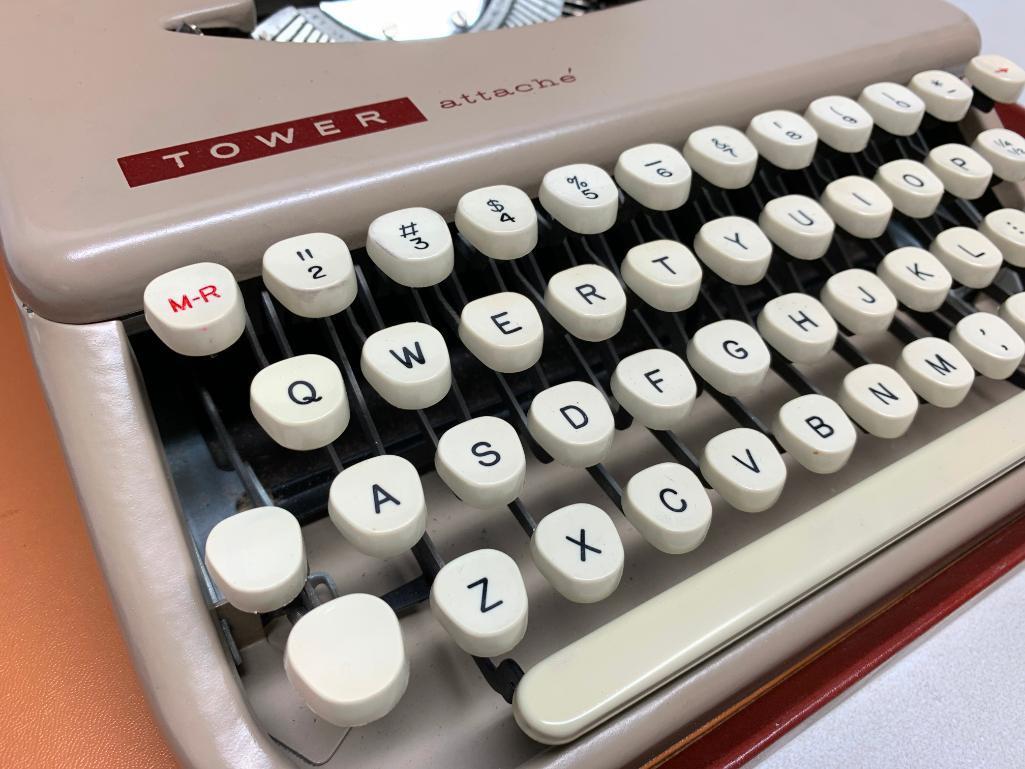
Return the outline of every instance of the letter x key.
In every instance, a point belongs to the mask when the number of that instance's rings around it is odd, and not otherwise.
[[[579,547],[580,553],[580,561],[586,562],[587,558],[587,552],[589,551],[597,554],[601,554],[602,550],[586,543],[586,529],[580,528],[579,541],[568,535],[566,535],[565,539]]]

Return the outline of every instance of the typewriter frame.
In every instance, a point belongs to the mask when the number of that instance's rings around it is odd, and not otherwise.
[[[619,105],[611,118],[593,105],[609,79],[630,84],[634,72],[595,71],[596,84],[582,80],[556,131],[551,130],[549,109],[532,110],[520,124],[508,124],[510,112],[478,110],[459,126],[480,145],[477,150],[445,143],[452,125],[439,119],[421,145],[373,173],[370,162],[325,174],[318,165],[351,159],[359,144],[342,151],[295,153],[191,178],[211,191],[200,207],[186,206],[174,182],[155,184],[140,205],[105,165],[131,140],[139,151],[172,143],[130,121],[105,138],[88,137],[60,152],[55,164],[79,151],[89,155],[80,176],[101,179],[110,208],[37,237],[32,209],[48,204],[45,184],[26,203],[27,216],[0,213],[0,222],[30,344],[72,470],[86,519],[141,679],[172,746],[186,764],[197,767],[288,767],[294,765],[253,721],[217,626],[211,621],[127,335],[121,317],[137,310],[142,286],[149,277],[202,255],[231,266],[241,278],[254,275],[263,245],[296,229],[322,229],[338,209],[349,212],[340,234],[359,245],[367,222],[382,211],[429,199],[450,216],[457,195],[505,170],[503,179],[534,191],[542,172],[579,154],[572,146],[583,132],[594,140],[583,159],[607,165],[626,146],[650,140],[681,141],[689,130],[715,121],[743,124],[750,115],[769,107],[799,107],[822,90],[852,94],[874,79],[901,79],[927,67],[955,68],[978,50],[978,34],[963,14],[929,0],[884,7],[892,27],[881,34],[868,28],[885,3],[867,8],[868,20],[846,34],[844,49],[827,56],[832,40],[805,48],[798,56],[821,65],[812,73],[800,73],[798,63],[767,73],[755,86],[744,86],[740,63],[713,82],[691,72],[669,100],[664,86],[638,89],[633,105]],[[572,759],[593,767],[617,767],[653,755],[693,725],[736,699],[807,650],[807,639],[824,635],[1016,509],[1025,475],[1021,468],[985,488],[836,581],[573,744],[544,752],[524,766],[541,767]],[[470,60],[519,34],[544,50],[539,64],[558,70],[546,44],[554,40],[583,50],[587,39],[627,28],[637,37],[659,30],[638,23],[659,13],[683,20],[695,4],[652,0],[536,29],[504,31],[458,41],[460,56]],[[157,13],[129,11],[121,21],[129,34],[141,23],[163,36],[176,23],[249,24],[247,4],[233,0],[196,10],[163,0]],[[14,200],[33,168],[9,154],[27,143],[21,122],[0,134],[7,174],[0,184],[0,197]],[[157,88],[171,84],[169,61],[198,42],[146,34],[129,47],[156,44],[163,50]],[[213,41],[210,67],[238,63],[241,41]],[[302,91],[274,109],[275,114],[312,114],[320,111]],[[249,104],[239,108],[241,124],[272,124],[266,106]],[[367,144],[367,156],[404,140],[386,131]],[[370,45],[365,56],[387,69],[396,66],[380,46]],[[216,134],[219,116],[197,117],[196,135]],[[310,56],[332,64],[354,54],[320,48]],[[767,47],[760,33],[744,42],[749,60]],[[815,2],[791,0],[792,12],[806,11],[814,27]],[[269,68],[252,73],[284,88],[288,80]],[[161,239],[139,236],[156,225],[149,214],[161,209]],[[126,228],[112,225],[114,214],[130,199]],[[531,156],[520,162],[526,142],[512,138],[520,131],[533,137]],[[694,60],[719,53],[711,43],[699,42]],[[290,201],[275,212],[259,204],[277,197]],[[404,178],[420,172],[426,181],[403,190]],[[479,151],[490,143],[501,147],[491,158]],[[310,195],[308,177],[326,194]],[[229,201],[232,216],[213,217]],[[206,90],[189,103],[210,103]],[[374,102],[354,93],[349,104]],[[277,178],[269,187],[258,184],[269,174]],[[280,63],[296,53],[272,53]],[[422,93],[435,93],[425,76]],[[73,185],[60,191],[73,200]],[[689,109],[700,100],[700,115]]]

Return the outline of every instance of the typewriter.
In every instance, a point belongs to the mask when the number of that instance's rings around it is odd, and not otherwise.
[[[232,0],[66,3],[44,0],[5,7],[0,79],[8,108],[0,125],[0,231],[14,291],[104,573],[143,685],[172,746],[186,767],[612,767],[641,764],[769,679],[843,624],[1015,513],[1024,496],[1025,352],[1025,139],[1000,124],[998,106],[1020,98],[1025,71],[1002,56],[979,53],[979,32],[963,13],[938,0],[857,3],[529,0],[334,0],[310,7]]]

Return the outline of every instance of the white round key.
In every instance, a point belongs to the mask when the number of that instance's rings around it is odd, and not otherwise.
[[[737,320],[727,319],[714,322],[700,328],[691,338],[687,347],[687,359],[690,365],[709,385],[725,395],[739,395],[752,392],[761,385],[769,369],[771,356],[763,340],[750,325]]]
[[[164,344],[181,355],[198,356],[212,355],[228,348],[243,334],[246,322],[246,312],[237,283],[229,270],[219,264],[204,262],[181,267],[163,274],[150,281],[143,294],[144,314],[149,326]]]
[[[976,376],[971,365],[955,347],[945,340],[932,337],[926,337],[915,340],[904,347],[896,363],[897,371],[920,397],[933,405],[943,408],[951,408],[960,404],[969,392]]]
[[[538,235],[537,213],[531,200],[522,190],[506,185],[497,185],[474,190],[463,195],[456,206],[455,224],[460,234],[475,248],[488,257],[499,260],[513,260],[532,252],[537,245]]]
[[[357,593],[339,597],[318,606],[300,618],[291,630],[285,648],[284,665],[287,678],[311,711],[328,722],[341,727],[361,726],[381,718],[390,712],[400,700],[408,684],[409,671],[401,629],[394,611],[381,599],[375,596]]]
[[[667,554],[679,554],[692,551],[703,542],[711,522],[712,506],[709,497],[699,478],[690,469],[679,464],[667,462],[646,468],[633,476],[626,485],[623,496],[623,511],[629,521],[652,546]]]
[[[971,146],[990,163],[995,174],[1001,179],[1015,183],[1025,181],[1025,138],[1013,131],[1003,128],[995,128],[980,132]]]
[[[696,398],[696,384],[690,371],[682,359],[674,353],[663,349],[648,349],[623,358],[616,367],[611,382],[611,390],[618,403],[645,427],[657,430],[675,430],[681,428]]]
[[[818,394],[807,394],[789,401],[780,408],[774,421],[772,430],[778,441],[795,460],[811,472],[825,474],[837,472],[848,462],[856,443],[857,433],[849,418],[834,400]]]
[[[602,168],[588,164],[574,164],[552,169],[543,178],[539,193],[539,200],[543,208],[555,219],[570,231],[582,234],[595,234],[604,232],[614,225],[618,213],[619,191],[612,179]]]
[[[310,354],[285,359],[268,366],[257,373],[250,384],[250,408],[257,422],[280,445],[293,450],[312,450],[328,445],[340,436],[349,423],[350,413],[344,381],[336,364],[325,356]]]
[[[887,254],[877,267],[877,274],[902,304],[913,310],[921,312],[930,312],[936,310],[943,304],[952,285],[952,278],[949,272],[939,260],[928,251],[915,247],[901,247]]]
[[[1025,87],[1025,70],[1010,60],[1002,56],[993,54],[982,54],[972,58],[966,68],[965,77],[978,89],[996,102],[1010,104],[1019,100]]]
[[[849,269],[829,277],[820,294],[820,300],[834,319],[855,335],[885,331],[893,320],[898,304],[895,296],[882,280],[873,273],[860,269]]]
[[[611,448],[615,432],[613,415],[605,396],[594,386],[583,382],[571,381],[543,390],[534,397],[528,412],[528,429],[531,435],[546,452],[563,465],[580,468],[593,466],[604,460]]]
[[[997,315],[985,312],[976,312],[961,319],[950,333],[949,340],[964,356],[980,375],[993,379],[1000,380],[1010,377],[1020,365],[1025,354],[1025,342],[1009,324]]]
[[[831,182],[825,189],[821,201],[824,208],[838,225],[854,236],[867,239],[879,237],[885,231],[893,210],[893,203],[883,190],[874,182],[860,176],[848,176]]]
[[[786,358],[795,363],[812,363],[822,359],[833,349],[838,331],[837,325],[824,306],[812,296],[801,293],[789,293],[775,298],[766,303],[757,318],[757,328],[764,340]]]
[[[753,117],[746,131],[747,136],[762,157],[781,169],[792,170],[806,168],[813,159],[818,140],[818,134],[808,121],[796,113],[784,110],[772,110]]]
[[[661,211],[676,210],[685,203],[689,195],[692,179],[691,169],[681,153],[674,148],[663,144],[645,144],[625,151],[619,156],[614,172],[615,180],[624,191],[646,208]]]
[[[753,285],[763,278],[768,269],[772,253],[772,244],[763,231],[751,220],[740,216],[728,216],[709,221],[700,228],[694,242],[694,250],[703,263],[710,269],[725,280],[738,285]]]
[[[430,208],[414,207],[391,212],[378,217],[369,226],[366,247],[367,253],[379,269],[392,280],[401,285],[420,288],[435,285],[446,279],[452,271],[454,262],[454,249],[450,231],[444,218]]]
[[[787,476],[786,466],[770,439],[760,432],[749,428],[735,428],[713,437],[705,446],[700,459],[700,468],[704,477],[726,502],[738,510],[751,513],[762,512],[774,504],[782,492]]]
[[[364,460],[341,471],[332,483],[329,493],[328,510],[331,520],[350,544],[362,553],[381,558],[393,557],[408,550],[422,538],[426,527],[426,507],[422,485],[415,467],[406,459],[393,455],[380,455]]]
[[[939,233],[930,246],[930,252],[945,266],[956,281],[971,288],[982,288],[990,284],[1001,267],[1003,259],[1000,250],[980,232],[971,228],[959,226],[947,229]]]
[[[204,561],[214,583],[228,602],[241,611],[253,613],[268,612],[278,609],[292,601],[304,588],[307,572],[307,561],[300,525],[291,513],[279,507],[261,507],[234,514],[215,525],[206,539]]]
[[[873,180],[891,200],[895,208],[909,217],[923,218],[933,215],[944,193],[944,188],[940,179],[924,165],[915,161],[904,159],[899,159],[880,165]]]
[[[531,551],[535,564],[555,590],[571,601],[578,603],[595,603],[611,595],[619,584],[624,566],[624,549],[616,527],[604,511],[592,504],[576,503],[556,510],[544,517],[538,525],[531,540]]]
[[[616,276],[607,268],[594,264],[582,264],[557,273],[549,280],[544,297],[545,306],[554,319],[572,335],[582,340],[595,342],[609,339],[619,332],[624,322],[627,305],[625,293]]]
[[[873,124],[872,116],[857,102],[847,97],[832,95],[816,99],[809,104],[804,116],[815,129],[824,143],[841,152],[852,153],[861,152],[866,147],[872,132]]]
[[[458,333],[461,340],[468,350],[492,370],[504,373],[513,373],[528,369],[538,361],[543,351],[544,331],[541,319],[536,307],[526,296],[511,292],[502,292],[477,299],[466,304],[461,312]]]
[[[920,97],[905,86],[890,82],[881,82],[865,86],[857,101],[871,116],[876,124],[889,133],[899,136],[910,136],[917,131],[925,112],[925,104]]]
[[[508,653],[521,641],[526,632],[528,620],[528,598],[521,574],[515,562],[507,554],[491,549],[481,549],[463,555],[447,563],[437,575],[431,587],[430,604],[433,615],[462,650],[477,657],[495,657]]]
[[[1010,295],[1000,306],[998,312],[998,316],[1004,320],[1018,335],[1025,339],[1025,291]]]
[[[1005,208],[990,212],[979,226],[979,231],[993,243],[1000,251],[1004,260],[1010,264],[1019,267],[1025,267],[1025,212],[1018,209]]]
[[[630,289],[649,305],[664,312],[680,312],[692,306],[698,297],[702,276],[702,269],[690,249],[681,243],[669,240],[658,240],[633,246],[628,252],[621,266],[622,279]]]
[[[523,447],[515,430],[507,421],[491,416],[482,416],[461,423],[445,432],[440,438],[435,458],[435,467],[439,476],[464,503],[480,509],[492,509],[507,505],[520,495],[525,480],[526,462]]]
[[[357,281],[349,249],[342,239],[327,233],[311,233],[285,239],[274,244],[265,251],[262,262],[263,280],[268,289],[290,312],[301,317],[312,318],[326,317],[341,312],[351,304],[357,293]]]
[[[993,169],[989,162],[973,149],[962,144],[949,143],[931,149],[924,163],[941,181],[945,189],[951,194],[966,200],[974,200],[982,196],[988,188],[993,174]]]
[[[910,426],[918,410],[918,398],[906,381],[892,368],[879,364],[866,364],[851,371],[844,378],[838,400],[845,412],[858,424],[872,435],[887,439],[897,438],[904,434]]]
[[[941,70],[928,70],[914,75],[908,85],[909,89],[919,96],[924,102],[926,111],[935,118],[948,122],[959,122],[967,113],[973,97],[972,89],[954,75]]]
[[[795,194],[773,199],[765,205],[759,217],[758,225],[774,244],[795,258],[806,260],[818,259],[827,252],[832,240],[835,224],[827,212],[814,200],[805,196]]]
[[[421,409],[434,405],[445,397],[451,385],[451,367],[446,341],[435,327],[419,322],[409,322],[380,330],[369,336],[363,346],[361,356],[361,370],[368,383],[391,405],[405,409]]]
[[[738,189],[749,184],[753,177],[757,165],[758,153],[751,141],[740,131],[732,127],[719,125],[703,128],[690,134],[683,149],[683,155],[694,171],[711,183],[725,189]]]

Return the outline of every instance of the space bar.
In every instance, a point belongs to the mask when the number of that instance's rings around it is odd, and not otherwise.
[[[1025,393],[1020,393],[759,539],[542,660],[525,674],[516,688],[513,702],[515,719],[526,735],[545,744],[562,744],[575,739],[767,619],[918,524],[1020,462],[1025,454],[1020,425],[1025,424]]]

